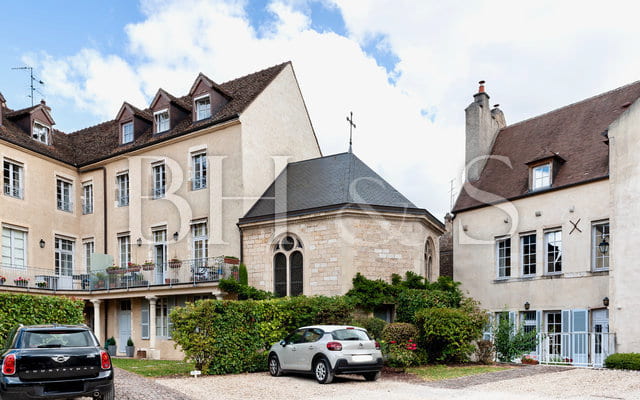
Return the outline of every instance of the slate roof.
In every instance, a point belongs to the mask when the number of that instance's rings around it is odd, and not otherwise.
[[[506,127],[499,132],[490,155],[508,157],[510,166],[497,159],[489,159],[477,182],[466,183],[453,208],[454,213],[476,208],[500,202],[504,199],[510,200],[597,180],[609,178],[609,148],[607,139],[603,134],[611,123],[615,121],[630,105],[640,97],[640,81],[619,88]],[[529,163],[549,156],[554,156],[562,161],[558,166],[551,188],[533,192],[529,191]],[[492,194],[486,195],[478,193],[475,189]]]
[[[270,186],[244,217],[240,219],[240,224],[249,222],[269,220],[282,217],[302,215],[345,208],[350,208],[426,215],[438,226],[443,227],[442,223],[425,210],[416,206],[352,153],[342,153],[308,160],[290,163]],[[282,209],[275,210],[276,205],[275,196],[277,192],[279,196],[278,205],[282,199]]]
[[[28,111],[32,108],[14,111],[6,108],[0,128],[0,138],[17,145],[76,167],[81,167],[104,159],[176,137],[210,126],[222,123],[237,118],[268,85],[290,62],[286,62],[218,85],[230,99],[224,106],[208,119],[193,122],[190,114],[165,133],[153,135],[151,123],[147,130],[138,136],[134,142],[124,145],[119,142],[119,125],[117,120],[108,121],[68,134],[56,130],[52,131],[52,145],[46,145],[31,139],[30,135],[8,118],[6,114],[10,117]],[[189,95],[171,99],[189,109],[193,99]],[[150,121],[152,113],[148,109],[140,110],[133,107],[137,115]]]

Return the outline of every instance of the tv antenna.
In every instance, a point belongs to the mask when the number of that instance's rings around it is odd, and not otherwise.
[[[45,95],[35,87],[35,83],[36,84],[44,85],[45,83],[34,75],[33,72],[33,67],[27,66],[23,66],[25,67],[15,67],[11,69],[16,70],[29,70],[30,76],[30,94],[31,95],[27,96],[31,98],[31,106],[35,105],[34,104],[34,92],[37,92],[43,96]]]

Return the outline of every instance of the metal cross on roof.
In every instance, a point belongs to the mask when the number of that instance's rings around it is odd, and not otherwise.
[[[350,112],[350,116],[348,117],[346,117],[346,119],[349,123],[350,127],[350,131],[349,148],[349,153],[352,153],[352,129],[357,127],[353,121],[353,112]]]

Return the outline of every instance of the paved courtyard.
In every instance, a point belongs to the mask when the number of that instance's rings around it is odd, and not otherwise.
[[[261,373],[193,378],[165,378],[152,380],[136,377],[119,370],[118,399],[198,399],[222,398],[231,400],[262,399],[314,400],[327,399],[353,400],[430,399],[603,399],[640,399],[640,373],[631,371],[620,371],[556,368],[539,366],[515,368],[507,371],[437,382],[421,382],[416,379],[399,380],[395,377],[384,375],[378,382],[366,382],[358,377],[338,377],[331,385],[319,385],[311,377],[297,376],[272,377],[265,373]],[[141,395],[129,395],[126,390],[138,390]],[[133,382],[125,383],[131,378],[142,383]],[[143,393],[155,394],[147,397]]]

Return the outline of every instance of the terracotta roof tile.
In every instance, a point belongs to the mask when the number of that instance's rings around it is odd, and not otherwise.
[[[629,104],[640,97],[640,81],[622,87],[506,127],[498,133],[491,154],[493,156],[504,156],[510,161],[511,167],[498,159],[489,159],[478,181],[465,185],[458,198],[453,211],[458,212],[501,201],[501,199],[513,199],[532,194],[529,190],[529,163],[540,158],[556,155],[565,161],[559,165],[553,180],[551,189],[577,184],[608,177],[609,148],[602,134],[626,109]],[[476,188],[492,195],[483,195],[473,194]]]

